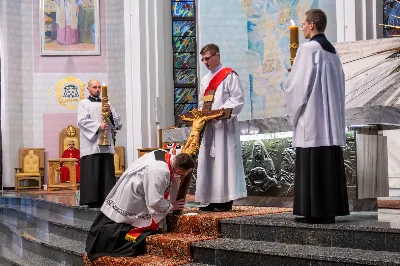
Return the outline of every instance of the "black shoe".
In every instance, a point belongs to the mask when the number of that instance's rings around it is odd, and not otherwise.
[[[222,203],[211,203],[208,205],[204,207],[199,207],[200,212],[201,211],[216,212],[224,212],[231,211],[232,209],[233,201],[228,201],[230,202]]]

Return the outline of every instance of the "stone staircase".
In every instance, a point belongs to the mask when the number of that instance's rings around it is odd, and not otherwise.
[[[336,224],[330,225],[314,225],[294,223],[291,214],[281,214],[252,216],[220,220],[221,238],[191,243],[193,262],[187,265],[195,266],[216,265],[242,266],[246,265],[329,265],[347,266],[366,265],[400,265],[400,219],[395,220],[389,210],[380,210],[379,221],[376,213],[370,212],[355,213],[348,217],[339,218]],[[87,233],[93,220],[97,214],[98,210],[69,206],[37,199],[8,197],[0,197],[0,265],[24,265],[30,266],[63,265],[83,265],[82,257],[84,250]]]
[[[334,265],[346,266],[367,265],[400,265],[400,215],[395,222],[391,217],[385,221],[385,215],[393,217],[390,213],[379,212],[379,216],[384,218],[378,221],[376,213],[366,212],[352,214],[351,216],[337,219],[336,224],[328,225],[315,225],[296,223],[290,214],[280,214],[264,216],[245,217],[225,220],[221,222],[221,238],[192,244],[193,257],[195,262],[213,265],[245,266],[258,265],[313,265],[329,266]]]
[[[0,197],[0,261],[0,265],[27,265],[31,266],[42,265],[83,265],[82,257],[84,250],[87,233],[93,220],[97,214],[97,210],[68,206],[36,199],[7,197]]]

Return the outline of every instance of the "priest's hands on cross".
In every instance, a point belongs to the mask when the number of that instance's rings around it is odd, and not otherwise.
[[[184,208],[185,203],[185,199],[181,199],[179,200],[178,200],[173,203],[172,203],[173,205],[173,209],[171,210],[183,210]]]

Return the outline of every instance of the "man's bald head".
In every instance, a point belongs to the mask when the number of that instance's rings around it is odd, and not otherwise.
[[[91,79],[88,83],[88,87],[87,88],[89,92],[90,95],[97,98],[98,97],[100,96],[101,89],[101,85],[99,80],[95,79]]]

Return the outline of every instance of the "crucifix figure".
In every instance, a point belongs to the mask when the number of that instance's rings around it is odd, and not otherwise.
[[[182,149],[181,153],[186,153],[190,155],[194,158],[196,158],[199,150],[203,132],[205,127],[206,123],[214,119],[228,119],[231,117],[232,109],[230,108],[223,109],[217,110],[211,110],[212,103],[214,99],[215,90],[208,90],[205,95],[203,99],[204,104],[202,110],[194,109],[188,113],[181,115],[181,121],[192,125],[191,132],[185,144]],[[179,189],[176,200],[184,199],[186,197],[190,184],[192,177],[192,173],[190,173],[182,180]],[[182,211],[175,211],[174,214],[181,214]]]

